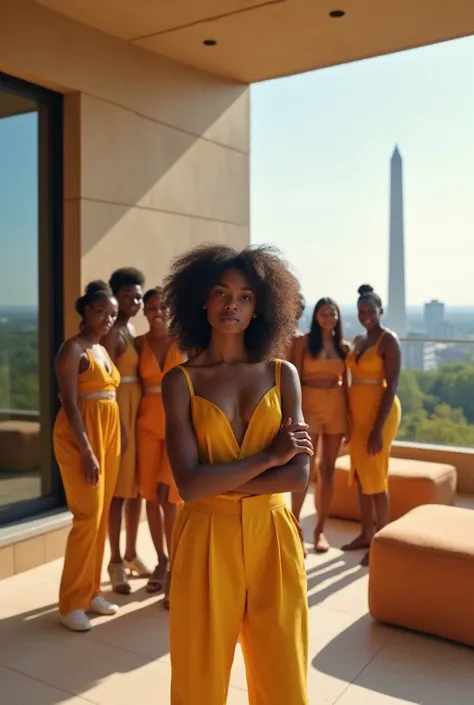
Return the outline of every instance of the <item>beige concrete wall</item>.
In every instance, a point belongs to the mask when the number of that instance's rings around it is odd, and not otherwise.
[[[72,334],[77,322],[71,311],[82,286],[92,278],[106,278],[115,267],[129,265],[142,269],[151,287],[161,282],[174,255],[201,242],[225,242],[240,248],[249,243],[249,101],[248,88],[157,56],[79,24],[27,0],[2,0],[2,20],[0,24],[0,70],[65,92],[65,273],[66,334]]]

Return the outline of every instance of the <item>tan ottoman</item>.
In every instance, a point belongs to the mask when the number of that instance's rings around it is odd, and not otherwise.
[[[40,423],[31,421],[19,421],[13,420],[0,422],[0,470],[17,471],[26,471],[37,469],[40,464]]]
[[[390,517],[393,520],[402,516],[415,507],[426,504],[439,504],[452,505],[455,497],[457,474],[454,466],[443,464],[395,458],[390,458],[389,471]],[[345,455],[336,461],[336,465],[333,501],[331,507],[330,516],[354,520],[359,520],[359,510],[356,484],[349,487],[350,457]]]
[[[373,541],[370,554],[369,607],[371,615],[377,620],[446,638],[474,647],[474,601],[473,597],[474,575],[474,510],[435,505],[417,508],[377,533]]]

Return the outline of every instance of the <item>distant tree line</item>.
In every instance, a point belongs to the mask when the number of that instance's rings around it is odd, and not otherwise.
[[[474,447],[474,355],[466,361],[442,365],[439,369],[425,372],[405,369],[401,373],[399,391],[403,412],[398,439],[420,443]],[[38,338],[37,331],[25,332],[5,332],[0,334],[0,408],[33,411],[39,411],[39,378]]]
[[[403,411],[399,440],[441,445],[474,446],[474,360],[442,365],[439,369],[425,372],[410,370],[402,370],[399,388],[399,394]]]
[[[39,369],[38,336],[36,331],[30,332],[1,332],[0,337],[0,409],[8,408],[18,410],[39,411]]]

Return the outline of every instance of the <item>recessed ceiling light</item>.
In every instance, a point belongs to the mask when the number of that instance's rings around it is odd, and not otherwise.
[[[344,10],[334,10],[330,12],[329,15],[332,18],[342,18],[346,14]]]
[[[213,39],[207,39],[203,41],[203,43],[204,45],[210,47],[215,46],[217,43],[217,41]]]

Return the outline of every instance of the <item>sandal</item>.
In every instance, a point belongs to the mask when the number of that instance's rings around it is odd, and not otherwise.
[[[113,591],[118,594],[129,595],[131,591],[131,587],[128,581],[124,564],[122,563],[115,564],[109,564],[108,569],[108,573]]]
[[[124,559],[124,565],[129,574],[130,577],[147,578],[151,577],[152,573],[138,556],[135,556],[135,558],[131,560]]]
[[[147,592],[154,594],[161,592],[163,588],[165,579],[166,565],[164,569],[162,565],[158,564],[149,579],[145,587],[146,587]]]

